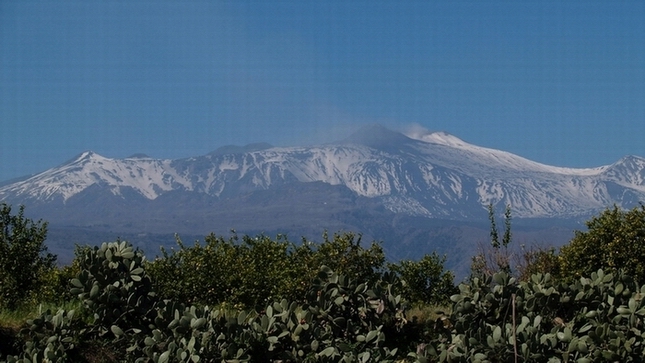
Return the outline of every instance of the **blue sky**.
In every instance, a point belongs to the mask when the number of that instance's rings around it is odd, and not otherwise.
[[[505,150],[539,162],[560,166],[589,167],[610,164],[626,154],[645,155],[645,1],[305,1],[54,1],[2,0],[0,10],[0,181],[38,172],[57,165],[88,149],[116,159],[140,152],[163,159],[202,155],[224,145],[268,142],[277,145],[304,145],[338,140],[365,124],[379,123],[396,130],[415,123],[433,131],[446,131],[474,144]]]

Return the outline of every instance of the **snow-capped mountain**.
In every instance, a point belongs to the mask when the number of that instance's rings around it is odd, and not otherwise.
[[[175,160],[160,160],[141,155],[120,159],[112,159],[87,151],[60,166],[0,187],[0,202],[25,205],[29,217],[49,221],[48,243],[55,252],[71,259],[74,244],[97,244],[120,237],[131,241],[154,255],[160,244],[173,245],[173,233],[198,239],[211,232],[225,236],[232,229],[245,234],[285,234],[297,239],[303,236],[315,240],[323,232],[350,231],[361,233],[365,240],[380,240],[390,259],[413,258],[435,251],[448,256],[447,266],[461,276],[467,273],[471,254],[490,236],[487,207],[491,202],[499,213],[509,204],[512,210],[514,239],[530,245],[536,242],[556,247],[565,243],[589,216],[615,204],[622,207],[632,207],[645,200],[645,159],[629,155],[611,165],[587,169],[560,168],[537,163],[507,152],[472,145],[444,132],[414,132],[403,134],[375,126],[362,130],[337,143],[306,147],[273,147],[268,144],[222,147],[207,155]]]
[[[246,148],[226,147],[207,155],[175,160],[159,160],[143,156],[120,159],[107,158],[89,151],[60,166],[21,181],[0,188],[0,200],[24,204],[47,203],[65,203],[89,189],[100,190],[121,198],[130,198],[134,195],[151,201],[170,193],[184,192],[223,199],[297,183],[318,183],[345,187],[357,196],[373,199],[391,212],[434,218],[462,219],[478,215],[489,204],[510,205],[514,216],[527,218],[550,217],[567,217],[591,214],[614,204],[628,207],[645,200],[645,158],[628,156],[611,165],[588,169],[560,168],[537,163],[507,152],[474,146],[444,132],[400,134],[374,125],[338,143],[307,147],[272,147],[268,144],[254,145]]]

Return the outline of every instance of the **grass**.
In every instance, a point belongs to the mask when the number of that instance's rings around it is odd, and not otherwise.
[[[4,309],[0,310],[0,327],[7,329],[11,329],[18,330],[24,326],[28,320],[33,319],[41,315],[41,313],[49,310],[55,312],[61,309],[68,310],[73,310],[81,307],[81,301],[70,301],[72,302],[54,303],[30,304],[14,310]]]

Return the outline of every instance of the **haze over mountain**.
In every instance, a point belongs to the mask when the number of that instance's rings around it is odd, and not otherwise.
[[[112,159],[87,151],[59,166],[25,179],[0,187],[0,201],[26,205],[29,216],[46,219],[57,233],[78,236],[81,229],[86,240],[97,236],[142,236],[178,233],[197,237],[211,232],[226,234],[231,228],[243,233],[286,233],[293,239],[319,236],[325,229],[331,232],[346,230],[362,233],[368,238],[382,241],[391,258],[412,258],[435,249],[448,254],[450,265],[463,267],[477,243],[484,241],[487,231],[487,206],[492,203],[500,213],[509,204],[516,222],[515,236],[527,242],[543,241],[557,245],[564,243],[577,223],[614,204],[627,208],[645,200],[645,158],[628,155],[613,164],[586,169],[561,168],[537,163],[507,152],[475,146],[444,132],[410,132],[405,135],[376,125],[362,130],[339,142],[308,147],[273,147],[268,144],[255,144],[244,147],[226,146],[206,155],[174,160],[161,160],[138,154],[126,159]],[[69,244],[87,242],[86,241],[54,241],[62,251]],[[144,243],[145,249],[157,248]]]

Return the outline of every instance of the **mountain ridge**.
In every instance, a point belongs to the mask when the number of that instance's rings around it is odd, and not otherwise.
[[[172,246],[175,233],[190,236],[227,233],[232,229],[245,234],[279,234],[316,239],[324,230],[362,233],[365,238],[381,241],[390,259],[413,258],[435,251],[448,256],[447,265],[461,276],[466,275],[471,256],[489,236],[487,207],[490,203],[500,213],[509,205],[514,216],[513,238],[528,246],[540,240],[553,247],[564,244],[588,217],[612,205],[629,208],[645,200],[645,158],[628,155],[610,165],[581,169],[555,167],[538,163],[507,152],[473,145],[445,132],[399,133],[375,125],[338,142],[311,146],[276,147],[264,144],[220,148],[206,155],[177,159],[158,159],[136,155],[121,159],[109,158],[87,150],[67,162],[38,174],[0,186],[0,202],[26,205],[28,215],[49,221],[53,234],[47,241],[59,253],[64,250],[71,256],[75,244],[100,244],[108,236],[131,238],[141,248],[154,252],[164,240]]]
[[[472,215],[465,206],[482,208],[489,204],[510,204],[518,218],[569,217],[595,212],[609,205],[633,204],[634,199],[645,200],[645,159],[637,156],[626,156],[611,165],[581,169],[555,167],[538,163],[507,152],[473,145],[445,132],[419,133],[409,136],[378,126],[372,126],[350,136],[340,142],[307,147],[274,147],[268,144],[251,144],[244,147],[225,147],[205,155],[180,159],[156,159],[139,156],[121,159],[107,158],[88,150],[64,164],[15,183],[0,187],[0,200],[29,200],[33,202],[45,202],[61,198],[65,201],[92,185],[98,185],[118,196],[126,187],[151,200],[171,191],[194,192],[216,197],[231,196],[293,182],[321,182],[333,185],[343,185],[358,195],[370,198],[380,198],[385,206],[393,212],[430,217],[465,218]],[[624,203],[619,194],[631,195]]]

